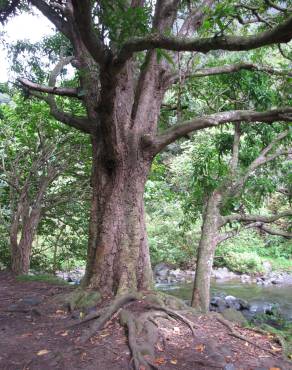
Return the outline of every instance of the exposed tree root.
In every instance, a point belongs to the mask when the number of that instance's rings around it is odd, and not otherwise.
[[[152,362],[151,364],[151,360],[154,356],[154,346],[158,338],[158,329],[155,324],[148,320],[144,324],[145,334],[146,340],[139,339],[139,327],[141,327],[141,322],[139,326],[139,319],[135,318],[133,314],[130,311],[123,309],[120,314],[120,320],[121,324],[127,328],[128,334],[128,343],[131,351],[134,370],[139,370],[143,368],[147,370],[157,369]]]
[[[87,331],[82,335],[81,339],[81,343],[85,343],[89,339],[99,330],[106,324],[119,309],[128,303],[132,301],[137,300],[142,297],[138,294],[134,294],[130,293],[119,297],[110,305],[95,313],[92,313],[86,316],[82,321],[78,323],[79,325],[97,318],[97,319]]]
[[[229,335],[230,335],[248,343],[264,351],[268,352],[274,356],[278,356],[276,353],[269,349],[263,347],[259,345],[253,341],[240,334],[240,333],[235,330],[230,322],[226,320],[218,314],[212,314],[215,315],[217,320],[222,324],[227,327],[230,331]]]
[[[194,328],[194,324],[184,316],[173,310],[166,307],[152,306],[150,306],[149,309],[157,310],[165,312],[166,314],[175,319],[182,322],[184,324],[189,327],[194,337],[195,335]]]
[[[155,354],[155,346],[159,339],[159,324],[156,319],[164,318],[163,319],[180,321],[190,329],[193,335],[195,335],[194,328],[194,324],[187,318],[177,311],[179,308],[184,309],[186,308],[185,304],[177,299],[172,299],[167,296],[162,296],[154,293],[146,294],[143,299],[146,311],[136,315],[124,306],[136,300],[142,300],[141,294],[135,294],[129,293],[115,299],[110,305],[89,314],[82,320],[70,326],[72,327],[84,324],[94,320],[89,329],[84,332],[80,339],[81,344],[85,342],[89,339],[105,326],[107,322],[118,316],[121,324],[126,328],[128,337],[128,343],[132,356],[133,365],[135,370],[143,369],[148,370],[158,369],[154,362]],[[171,308],[165,306],[171,302]]]

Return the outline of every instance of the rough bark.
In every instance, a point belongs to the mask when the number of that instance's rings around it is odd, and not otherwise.
[[[210,284],[214,255],[218,240],[218,232],[220,227],[221,219],[219,211],[219,206],[222,199],[222,195],[219,192],[215,191],[209,196],[204,214],[204,216],[201,237],[199,244],[197,256],[196,271],[192,300],[192,307],[200,310],[205,313],[209,311],[210,295]]]
[[[94,166],[92,176],[92,182],[93,192],[88,253],[86,275],[83,283],[92,288],[96,288],[105,294],[113,294],[147,289],[151,287],[152,277],[145,226],[143,196],[145,184],[150,167],[152,161],[142,158],[128,157],[125,152],[125,157],[118,163],[107,163],[101,152],[96,153],[96,147],[93,142],[94,157]]]
[[[11,268],[13,273],[17,275],[28,274],[30,266],[30,260],[33,241],[36,234],[37,227],[39,223],[40,219],[40,209],[33,209],[30,213],[27,220],[23,224],[21,232],[21,236],[19,242],[17,240],[17,233],[13,235],[10,233],[11,253]],[[12,228],[12,229],[14,233],[14,228]]]

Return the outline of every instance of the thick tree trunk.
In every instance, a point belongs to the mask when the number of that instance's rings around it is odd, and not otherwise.
[[[86,274],[83,282],[85,286],[99,290],[104,294],[117,294],[129,291],[146,290],[150,288],[152,283],[152,274],[145,225],[143,196],[145,183],[151,166],[151,159],[145,159],[138,146],[132,153],[129,147],[121,153],[119,161],[112,162],[105,159],[102,151],[99,150],[98,145],[103,145],[93,138],[93,162],[92,183],[93,193],[89,237],[89,242]]]
[[[215,191],[215,192],[211,194],[207,202],[207,205],[204,213],[203,220],[202,233],[198,248],[196,270],[193,293],[192,300],[192,306],[204,312],[208,312],[210,300],[210,285],[213,262],[215,250],[218,242],[218,233],[220,226],[220,220],[219,205],[221,201],[221,194]]]

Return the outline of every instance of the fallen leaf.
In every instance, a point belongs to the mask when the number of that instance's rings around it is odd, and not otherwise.
[[[179,327],[175,327],[174,326],[173,331],[178,334],[179,332],[180,334],[180,328]]]
[[[269,368],[269,370],[282,370],[279,368],[271,367],[273,368]]]
[[[175,365],[175,363],[176,365],[178,361],[176,359],[172,359],[170,362],[170,363]]]
[[[142,365],[140,365],[139,370],[146,370],[146,367]]]
[[[271,347],[274,352],[278,352],[282,351],[282,349],[278,347],[276,347],[272,345],[271,346]]]
[[[62,310],[58,310],[57,309],[56,314],[63,314],[66,312]]]
[[[157,365],[161,365],[165,364],[166,360],[162,357],[158,358],[157,357],[154,361],[155,364]]]
[[[161,352],[165,351],[164,350],[161,344],[159,343],[157,343],[156,346],[157,350]]]
[[[46,349],[44,349],[37,352],[38,357],[39,356],[41,356],[49,353],[50,351]]]
[[[62,337],[63,337],[68,335],[68,331],[66,331],[60,334]]]
[[[24,338],[29,337],[33,335],[33,333],[25,333],[21,335],[21,338]]]
[[[198,352],[203,352],[205,348],[205,345],[204,344],[200,344],[195,346],[195,350]]]
[[[99,337],[103,337],[101,338],[106,337],[110,335],[110,333],[103,333],[105,334],[100,334]]]

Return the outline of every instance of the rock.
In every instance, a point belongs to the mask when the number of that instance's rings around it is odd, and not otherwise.
[[[39,305],[42,301],[43,300],[39,297],[26,297],[22,299],[22,303],[26,305],[33,306]]]
[[[230,271],[225,267],[222,268],[214,269],[213,269],[212,273],[212,277],[214,277],[216,279],[225,280],[238,278],[238,275]]]
[[[239,301],[236,297],[229,295],[231,296],[226,296],[225,299],[226,304],[228,308],[232,308],[236,310],[240,310],[241,308]]]
[[[248,323],[246,319],[242,314],[242,313],[238,311],[233,308],[228,308],[222,312],[222,316],[229,321],[234,322],[235,322],[241,325],[245,325]]]
[[[226,364],[224,367],[224,370],[236,370],[236,368],[232,363],[228,363],[230,364]]]
[[[265,272],[266,273],[270,273],[272,270],[272,264],[268,261],[263,261],[262,266]]]
[[[250,304],[246,301],[242,299],[238,299],[238,301],[240,305],[240,310],[249,310],[250,308]]]
[[[163,277],[167,277],[169,275],[170,267],[166,264],[162,262],[156,265],[153,270],[155,276]]]
[[[251,276],[247,275],[248,274],[244,274],[240,276],[240,279],[242,283],[251,283],[252,281],[252,280]]]
[[[210,306],[211,311],[215,311],[220,313],[224,311],[227,307],[226,303],[224,298],[215,296],[211,299]]]

